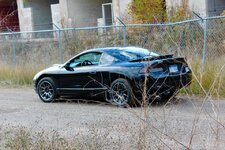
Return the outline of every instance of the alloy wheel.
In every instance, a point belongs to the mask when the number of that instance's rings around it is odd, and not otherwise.
[[[38,89],[41,98],[45,101],[51,101],[54,96],[54,91],[53,87],[51,83],[47,81],[42,81],[44,82],[41,82],[39,86],[39,91]]]
[[[127,89],[126,85],[122,84],[124,83],[118,82],[112,86],[112,94],[111,92],[112,99],[115,104],[119,106],[122,106],[128,103],[129,99],[129,91]]]

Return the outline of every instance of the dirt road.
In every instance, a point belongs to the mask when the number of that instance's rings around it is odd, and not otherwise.
[[[16,89],[12,89],[0,88],[0,125],[4,127],[11,126],[20,126],[30,128],[34,130],[54,130],[65,135],[72,135],[93,125],[96,125],[100,130],[107,129],[112,126],[122,127],[127,125],[136,126],[136,127],[143,123],[145,111],[141,108],[119,108],[101,103],[89,103],[67,102],[66,101],[46,104],[41,101],[32,89],[28,88]],[[214,148],[219,149],[223,149],[225,145],[225,101],[221,100],[214,101],[212,100],[198,100],[186,97],[187,98],[182,97],[166,105],[162,105],[150,106],[147,112],[147,116],[148,125],[161,135],[166,135],[165,141],[171,143],[172,139],[167,137],[173,137],[173,138],[181,141],[187,145],[190,144],[190,140],[191,138],[194,149]]]

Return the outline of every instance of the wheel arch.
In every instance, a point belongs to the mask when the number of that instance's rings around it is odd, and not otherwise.
[[[55,80],[56,79],[52,76],[48,74],[43,74],[36,80],[35,85],[36,88],[40,80],[42,80],[44,78],[48,77],[52,79],[54,82]],[[59,83],[55,82],[56,86],[58,86],[58,84]]]
[[[132,77],[129,76],[124,74],[116,73],[112,73],[110,74],[111,78],[110,85],[109,86],[116,80],[122,78],[122,79],[126,79],[131,85],[132,86],[134,82],[132,78]]]
[[[138,81],[136,77],[135,79],[135,75],[133,76],[129,76],[128,74],[116,73],[111,73],[111,77],[109,85],[110,88],[111,86],[111,84],[116,80],[120,78],[125,79],[128,81],[132,89],[134,95],[137,99],[141,99],[141,96],[139,87],[139,83],[136,81]]]

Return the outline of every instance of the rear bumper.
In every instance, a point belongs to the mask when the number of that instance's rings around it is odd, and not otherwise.
[[[181,88],[190,84],[192,79],[192,77],[191,73],[187,74],[186,74],[174,76],[170,76],[162,78],[155,79],[151,80],[148,81],[148,88],[152,88],[151,87],[156,89],[163,88],[167,88],[174,87]]]
[[[135,89],[134,92],[139,96],[143,94],[144,88],[146,84],[146,91],[148,95],[158,95],[174,92],[182,88],[183,87],[190,85],[192,80],[192,74],[191,72],[189,73],[185,73],[185,74],[169,76],[160,78],[160,77],[156,79],[152,77],[148,77],[146,83],[145,81],[145,77],[142,76],[141,79],[139,77],[139,82],[138,86],[135,86],[134,89]]]

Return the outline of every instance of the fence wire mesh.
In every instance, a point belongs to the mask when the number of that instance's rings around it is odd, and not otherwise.
[[[206,55],[208,59],[214,59],[220,57],[220,58],[224,58],[225,54],[225,18],[219,18],[217,19],[211,19],[207,20],[207,39],[206,44],[207,42],[207,48]]]
[[[77,29],[67,30],[61,31],[62,40],[63,56],[63,60],[65,60],[74,55],[86,49],[97,48],[101,47],[105,47],[122,46],[123,38],[122,39],[122,34],[120,29],[115,27],[110,27],[112,28],[103,28],[83,29]]]
[[[184,56],[192,58],[194,53],[200,55],[201,55],[202,48],[203,42],[203,30],[200,24],[196,21],[197,22],[190,22],[183,24],[174,25],[170,25],[142,27],[138,27],[132,26],[128,28],[128,41],[129,45],[132,45],[144,47],[151,50],[164,54],[172,53],[178,56]],[[196,39],[200,39],[197,42]]]
[[[188,60],[199,60],[203,65],[209,61],[214,61],[219,59],[223,60],[225,53],[225,17],[223,16],[210,18],[187,20],[182,22],[163,24],[131,24],[118,26],[94,27],[48,30],[28,32],[18,32],[0,33],[0,63],[5,64],[40,66],[48,66],[54,63],[62,63],[76,54],[84,50],[92,48],[122,46],[134,46],[146,48],[162,54],[173,54],[177,56],[183,56],[188,58]]]
[[[11,64],[21,66],[27,65],[36,66],[40,64],[49,64],[59,62],[54,58],[57,58],[57,49],[58,41],[55,39],[53,37],[54,32],[37,32],[33,33],[13,33],[9,35],[1,35],[1,44],[2,46],[0,47],[1,51],[1,63],[7,64]]]

